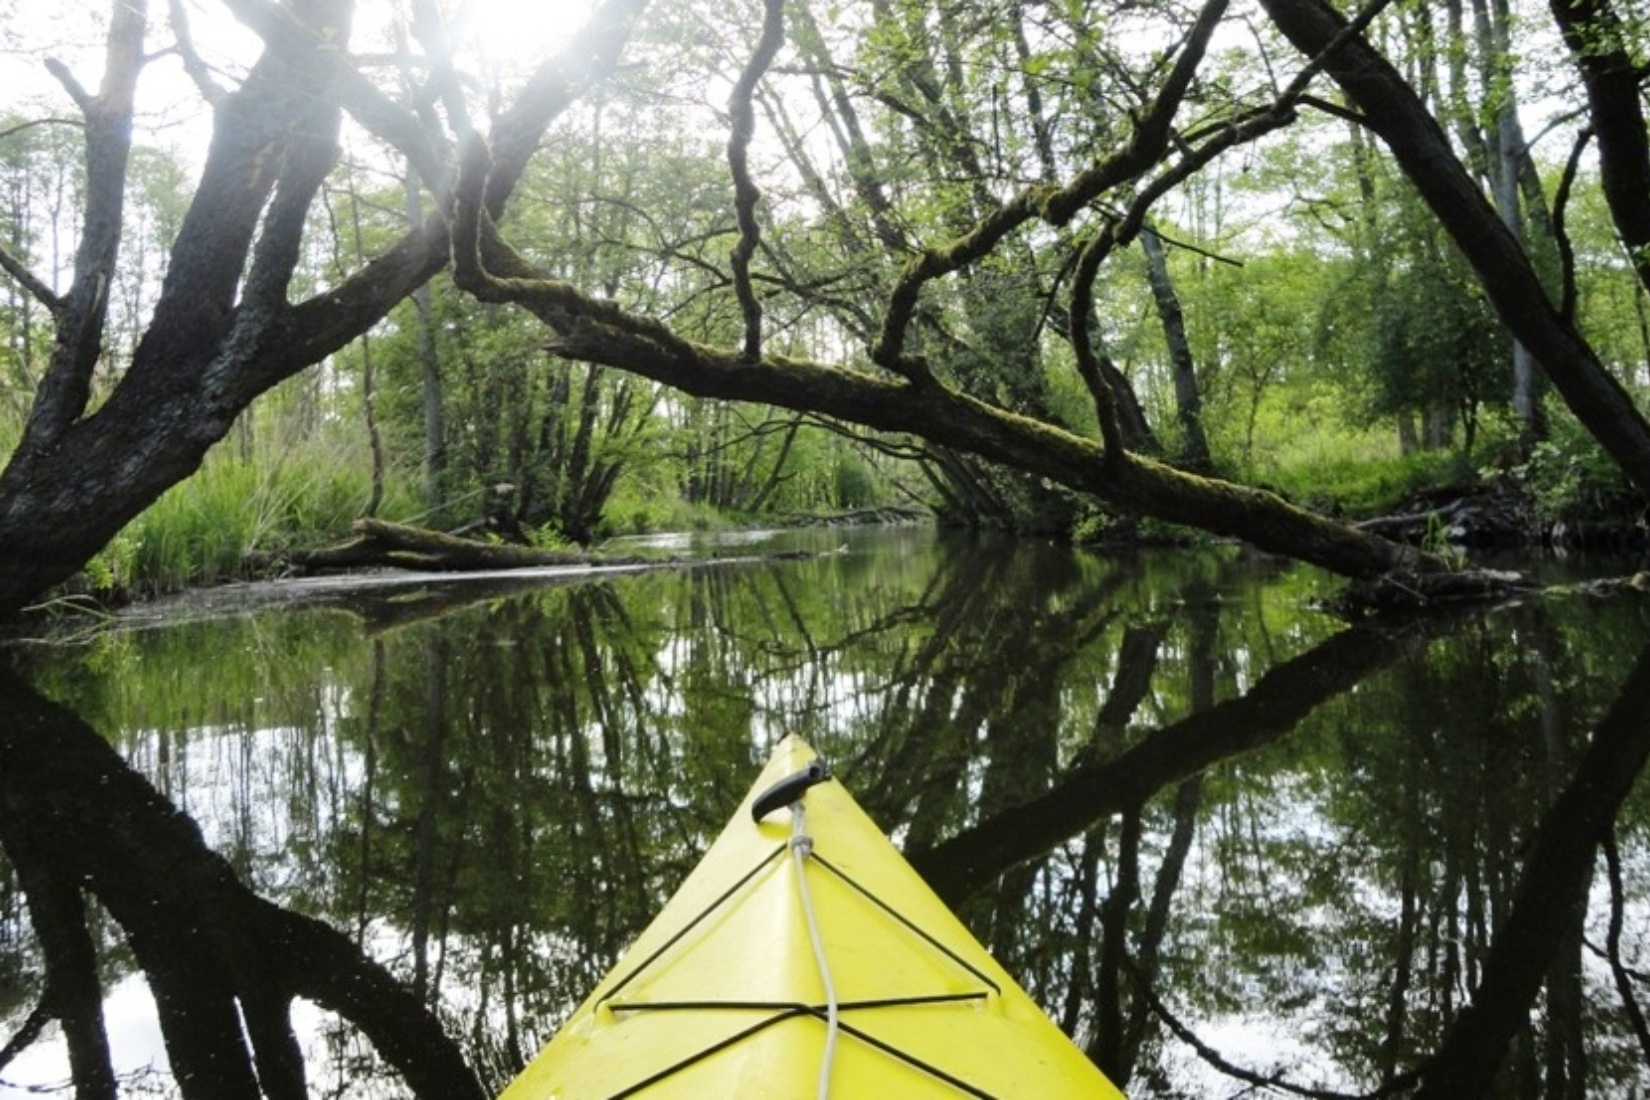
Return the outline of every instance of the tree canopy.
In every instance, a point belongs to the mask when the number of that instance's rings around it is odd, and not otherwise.
[[[1542,433],[1546,384],[1641,494],[1650,488],[1644,296],[1650,288],[1650,146],[1645,117],[1647,27],[1612,1],[1368,6],[1348,13],[1323,0],[1127,4],[1021,1],[605,0],[563,48],[520,76],[489,67],[463,48],[463,9],[332,0],[224,0],[253,43],[240,64],[222,34],[180,5],[111,4],[99,63],[56,42],[51,103],[18,105],[0,140],[8,180],[54,171],[77,216],[61,238],[39,240],[15,182],[0,259],[7,281],[6,401],[16,410],[0,485],[0,614],[12,614],[70,576],[223,441],[256,400],[298,373],[399,337],[424,366],[427,460],[435,471],[456,438],[570,532],[611,492],[613,455],[647,437],[640,411],[661,408],[660,391],[790,410],[757,432],[785,460],[804,417],[908,439],[941,498],[975,519],[1065,525],[1082,501],[1224,535],[1355,578],[1442,573],[1445,563],[1208,470],[1223,470],[1221,417],[1199,390],[1234,393],[1338,362],[1381,414],[1433,414],[1473,432],[1485,403],[1510,403],[1529,437]],[[213,121],[210,141],[187,151],[193,185],[138,144],[150,84],[181,72]],[[1262,340],[1261,307],[1293,293],[1258,279],[1293,251],[1328,277],[1300,296],[1317,310],[1319,331]],[[1144,336],[1168,348],[1173,382],[1150,392],[1129,358]],[[506,314],[444,315],[429,289],[445,269],[458,292]],[[777,484],[754,462],[728,484],[753,497]],[[77,163],[61,156],[70,122],[79,131]],[[467,368],[468,389],[439,399]]]

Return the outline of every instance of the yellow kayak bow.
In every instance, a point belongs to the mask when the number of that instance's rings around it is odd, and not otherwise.
[[[551,1041],[504,1093],[500,1100],[670,1100],[782,1100],[974,1097],[1070,1100],[1122,1096],[944,906],[802,740],[790,736],[779,746],[734,818],[649,927]]]

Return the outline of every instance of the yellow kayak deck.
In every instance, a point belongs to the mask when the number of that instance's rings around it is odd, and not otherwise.
[[[734,818],[658,916],[500,1100],[618,1100],[622,1098],[880,1098],[884,1097],[1105,1098],[1121,1095],[997,963],[920,879],[838,781],[813,777],[801,799],[805,840],[793,845],[794,811],[780,807],[756,822],[750,810],[762,793],[808,769],[816,754],[795,736],[781,743]]]

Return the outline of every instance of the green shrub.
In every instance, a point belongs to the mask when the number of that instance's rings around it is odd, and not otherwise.
[[[615,537],[663,532],[701,531],[724,529],[730,522],[712,507],[684,502],[674,492],[642,485],[630,485],[622,482],[604,509],[598,536]]]
[[[1554,429],[1552,438],[1536,445],[1527,459],[1508,471],[1527,492],[1539,522],[1546,526],[1563,521],[1617,513],[1632,507],[1636,496],[1621,470],[1592,437],[1569,421]]]
[[[844,451],[839,454],[833,467],[833,501],[838,508],[857,509],[871,507],[878,502],[879,486],[875,475],[867,463],[858,455],[849,451]]]

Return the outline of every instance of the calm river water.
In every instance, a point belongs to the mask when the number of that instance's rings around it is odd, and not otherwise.
[[[424,1004],[492,1088],[532,1053],[646,921],[724,822],[779,737],[803,734],[1010,971],[1133,1097],[1280,1095],[1283,1087],[1367,1095],[1433,1065],[1441,1095],[1643,1096],[1650,1092],[1650,788],[1636,780],[1650,748],[1650,597],[1561,595],[1397,626],[1343,623],[1317,607],[1335,585],[1319,573],[1231,550],[1118,558],[901,530],[750,536],[736,554],[808,549],[811,556],[581,578],[401,585],[345,597],[316,591],[305,605],[103,631],[79,644],[0,652],[0,1044],[0,1097],[24,1097],[114,1067],[121,1095],[180,1096],[179,1063],[205,1096],[229,1096],[240,1029],[288,1054],[258,1069],[322,1096],[410,1096],[381,1050],[422,1045],[416,1001],[373,985],[374,959]],[[66,1019],[33,1036],[42,1002]],[[356,1024],[315,1005],[362,1004]],[[296,994],[295,1041],[285,1040],[284,1006]]]

